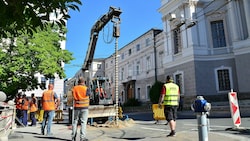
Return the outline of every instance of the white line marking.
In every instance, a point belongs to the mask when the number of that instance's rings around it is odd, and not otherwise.
[[[166,132],[164,131],[169,131],[171,130],[160,129],[154,128],[142,127],[141,126],[142,129],[151,130],[162,131]]]

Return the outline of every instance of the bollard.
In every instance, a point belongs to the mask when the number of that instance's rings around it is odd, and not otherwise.
[[[207,114],[205,113],[197,113],[197,119],[198,127],[199,141],[208,141],[208,132],[207,128],[208,130],[207,119]]]
[[[191,109],[196,113],[198,126],[199,141],[208,141],[208,125],[207,114],[210,110],[211,108],[211,104],[206,101],[203,97],[204,96],[197,96],[196,100],[195,100],[194,104],[191,105]]]

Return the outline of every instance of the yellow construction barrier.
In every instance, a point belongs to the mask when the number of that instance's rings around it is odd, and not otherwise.
[[[121,120],[123,117],[123,112],[122,107],[119,106],[118,109],[118,116]]]
[[[153,104],[152,108],[154,115],[153,113],[153,118],[156,120],[163,120],[167,119],[165,118],[164,109],[164,105],[160,106],[163,108],[159,108],[158,105],[159,104]]]
[[[37,111],[35,116],[38,122],[42,122],[43,120],[43,118],[44,110],[39,110]]]
[[[63,111],[61,110],[57,110],[56,109],[55,114],[53,121],[56,121],[58,124],[59,121],[63,121],[64,120],[63,117]]]
[[[61,110],[57,110],[56,109],[55,114],[53,121],[56,121],[58,124],[59,121],[63,121],[64,120],[63,117],[63,111]],[[43,120],[43,118],[44,110],[38,110],[36,113],[35,118],[36,116],[37,121],[42,122]]]

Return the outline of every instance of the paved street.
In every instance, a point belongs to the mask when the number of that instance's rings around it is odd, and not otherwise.
[[[165,125],[166,121],[160,121],[159,125],[154,123],[156,122],[152,120],[151,121],[152,117],[151,113],[132,113],[134,114],[129,114],[130,120],[120,121],[119,123],[120,127],[98,127],[88,126],[87,131],[87,138],[91,141],[112,141],[119,140],[123,141],[127,140],[154,141],[160,141],[164,140],[173,141],[197,141],[199,140],[197,128],[197,121],[195,118],[185,119],[182,118],[177,121],[177,137],[165,137],[170,131],[168,125]],[[242,120],[241,130],[236,130],[234,131],[230,130],[226,131],[226,129],[231,129],[232,125],[232,121],[231,118],[210,118],[210,131],[208,137],[209,140],[214,141],[220,141],[224,140],[229,141],[250,141],[250,118],[245,116]],[[65,123],[58,123],[60,124],[53,123],[52,130],[55,135],[51,137],[40,135],[40,124],[36,127],[31,127],[17,128],[12,136],[10,136],[9,141],[34,141],[32,140],[41,141],[50,140],[67,141],[71,140],[70,134],[71,134],[70,126]]]

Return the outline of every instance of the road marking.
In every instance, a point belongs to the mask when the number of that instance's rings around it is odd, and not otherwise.
[[[164,131],[171,131],[169,130],[162,129],[154,128],[142,127],[141,126],[142,129],[151,130],[162,131],[166,132]]]
[[[209,127],[220,128],[229,128],[233,126],[222,126],[212,125],[208,125]],[[183,125],[192,126],[197,126],[197,124],[185,124]]]

